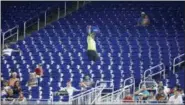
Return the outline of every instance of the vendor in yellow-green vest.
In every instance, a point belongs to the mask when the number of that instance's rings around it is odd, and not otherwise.
[[[93,61],[97,61],[99,58],[98,54],[96,50],[95,34],[96,33],[91,32],[92,28],[91,30],[91,26],[89,26],[87,27],[88,31],[87,29],[88,33],[87,40],[87,55],[89,59],[89,60]]]

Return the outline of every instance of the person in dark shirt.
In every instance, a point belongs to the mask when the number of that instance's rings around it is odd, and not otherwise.
[[[159,103],[165,103],[167,99],[167,97],[164,92],[164,89],[160,88],[162,89],[159,89],[157,95],[156,94],[156,98],[158,102]]]
[[[163,90],[164,90],[164,86],[162,81],[160,81],[158,87],[158,91],[162,89]]]
[[[18,95],[19,93],[20,91],[21,93],[22,88],[21,90],[20,82],[18,81],[16,81],[14,87],[13,86],[13,91],[14,95]]]

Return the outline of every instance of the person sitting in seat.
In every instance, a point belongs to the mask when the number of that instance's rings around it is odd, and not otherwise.
[[[155,80],[155,79],[152,78],[152,76],[149,76],[148,79],[147,77],[145,81],[147,81],[145,84],[147,88],[147,90],[156,90],[157,84]]]
[[[37,77],[35,73],[30,73],[29,81],[28,82],[28,86],[33,87],[37,86],[38,85],[38,81]]]
[[[12,101],[16,98],[14,94],[13,93],[13,89],[9,88],[7,92],[7,95],[4,97],[6,97],[6,101]]]
[[[42,65],[40,64],[38,64],[36,69],[34,71],[37,77],[42,77],[43,76],[43,72]]]
[[[128,104],[133,103],[134,103],[134,100],[131,94],[130,93],[130,89],[128,92],[127,90],[125,94],[127,95],[123,98],[123,103],[130,103]]]
[[[178,89],[176,90],[174,90],[174,95],[170,97],[168,103],[173,104],[183,104],[183,100],[182,95],[180,95],[179,91],[181,90]]]
[[[157,103],[157,102],[154,92],[151,91],[147,101],[149,102],[147,103]]]
[[[18,73],[14,72],[13,71],[12,76],[9,80],[9,86],[14,86],[15,82],[20,80],[17,78],[17,74]]]
[[[138,20],[137,26],[148,26],[150,23],[149,17],[148,16],[145,12],[141,12],[141,16]]]
[[[23,105],[27,104],[27,101],[25,97],[24,96],[23,92],[21,92],[23,91],[19,92],[19,96],[15,103],[20,105],[24,104]]]
[[[162,81],[160,81],[158,85],[158,90],[163,89],[164,89],[164,86]]]
[[[167,98],[166,94],[164,93],[164,89],[162,88],[160,88],[157,93],[156,98],[156,99],[158,102],[159,103],[165,103]]]
[[[14,95],[19,95],[19,92],[23,91],[22,90],[20,85],[20,81],[16,81],[14,85],[13,90]]]
[[[135,95],[137,95],[136,98],[136,100],[143,101],[143,100],[147,100],[149,96],[150,95],[148,90],[147,89],[145,85],[142,85],[142,88],[135,92]]]
[[[76,91],[82,91],[80,90],[79,90],[74,87],[72,87],[71,81],[68,81],[67,83],[67,87],[64,88],[59,91],[58,91],[54,93],[55,97],[57,95],[68,95],[70,99],[71,96],[72,98],[73,93]]]
[[[80,86],[82,87],[82,90],[86,90],[88,88],[93,87],[91,86],[95,83],[92,81],[91,81],[89,76],[87,74],[82,82],[80,82]]]
[[[10,89],[12,88],[8,85],[8,81],[4,80],[3,83],[3,85],[1,89],[2,89],[1,92],[1,97],[3,97],[7,95],[9,93],[7,93],[9,88]]]

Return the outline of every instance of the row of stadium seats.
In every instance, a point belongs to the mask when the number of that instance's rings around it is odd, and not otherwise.
[[[41,12],[45,11],[49,8],[51,8],[55,7],[59,5],[63,5],[65,3],[63,2],[41,2],[27,1],[23,2],[25,1],[16,2],[18,1],[14,2],[4,2],[6,1],[2,2],[2,12],[1,16],[2,20],[2,32],[4,32],[11,28],[15,27],[17,25],[23,24],[24,21],[26,21],[34,16],[36,16],[40,14]]]

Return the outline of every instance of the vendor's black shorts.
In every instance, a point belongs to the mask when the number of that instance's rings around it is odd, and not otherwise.
[[[89,60],[95,61],[99,60],[99,57],[96,51],[92,50],[88,50],[87,53],[87,57],[88,55]]]

